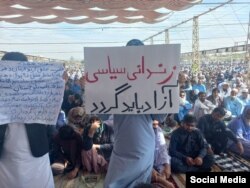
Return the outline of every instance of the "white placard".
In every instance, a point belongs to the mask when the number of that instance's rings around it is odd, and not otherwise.
[[[123,47],[91,48],[84,48],[85,66],[85,76],[86,82],[85,95],[86,109],[87,113],[102,114],[149,114],[170,113],[174,113],[178,112],[179,106],[179,98],[178,79],[180,56],[180,44],[172,44],[170,45],[133,46]]]
[[[56,123],[61,106],[63,98],[64,90],[64,81],[62,77],[64,70],[64,66],[56,63],[42,63],[28,62],[6,61],[0,61],[0,124],[13,123],[11,122],[30,123],[37,123],[55,125]]]

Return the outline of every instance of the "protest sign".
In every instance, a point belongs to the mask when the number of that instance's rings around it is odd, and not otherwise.
[[[0,124],[13,123],[11,122],[31,123],[35,123],[48,124],[55,125],[57,120],[58,116],[60,110],[64,92],[64,81],[62,77],[64,70],[63,65],[52,63],[19,62],[15,61],[0,61],[0,120]]]
[[[180,56],[180,45],[176,44],[172,44],[170,45],[133,46],[121,47],[93,48],[85,48],[84,52],[85,62],[85,74],[86,86],[85,93],[86,109],[87,113],[104,114],[149,114],[170,113],[174,113],[178,112],[179,106],[179,98],[178,79]]]

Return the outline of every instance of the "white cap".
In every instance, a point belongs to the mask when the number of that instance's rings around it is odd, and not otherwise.
[[[200,92],[199,91],[198,89],[195,89],[194,92],[196,95]]]
[[[243,92],[249,93],[247,92],[249,92],[247,88],[243,88],[242,91]]]
[[[226,82],[222,82],[221,86],[222,85],[228,85],[230,84]]]

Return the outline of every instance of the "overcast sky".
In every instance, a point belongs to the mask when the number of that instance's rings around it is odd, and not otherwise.
[[[216,3],[226,2],[228,0],[203,0],[203,4],[195,6],[186,10],[177,12],[173,12],[171,16],[163,22],[155,24],[146,24],[142,23],[126,24],[117,23],[102,25],[90,23],[91,24],[75,25],[62,23],[50,25],[33,23],[17,25],[4,22],[0,22],[0,51],[20,51],[26,54],[41,56],[58,59],[68,60],[72,57],[80,60],[84,59],[83,52],[84,47],[124,46],[129,39],[136,38],[143,40],[171,26],[193,17],[214,7],[219,6]],[[200,49],[211,49],[229,46],[233,46],[236,41],[242,44],[247,38],[247,34],[249,18],[250,4],[249,0],[234,0],[234,4],[230,4],[216,10],[200,17],[199,20]],[[192,51],[192,20],[180,26],[169,31],[170,39],[170,43],[180,43],[182,52],[188,52]],[[163,44],[166,36],[162,34],[154,38],[154,44]],[[166,12],[168,10],[158,10]],[[149,40],[146,44],[149,44]]]

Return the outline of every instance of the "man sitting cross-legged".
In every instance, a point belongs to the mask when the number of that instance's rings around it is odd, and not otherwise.
[[[76,132],[75,132],[73,128],[67,125],[60,128],[58,133],[54,138],[54,154],[55,158],[54,162],[51,166],[54,175],[62,174],[67,172],[67,176],[70,180],[78,176],[77,175],[81,166],[81,157],[82,143],[82,139],[80,135]]]
[[[195,129],[196,123],[196,118],[192,115],[186,114],[183,119],[182,126],[174,131],[171,137],[169,151],[171,158],[171,167],[172,171],[176,173],[180,173],[200,171],[210,171],[211,166],[214,164],[214,160],[213,155],[207,153],[206,142],[201,132],[196,128]]]

